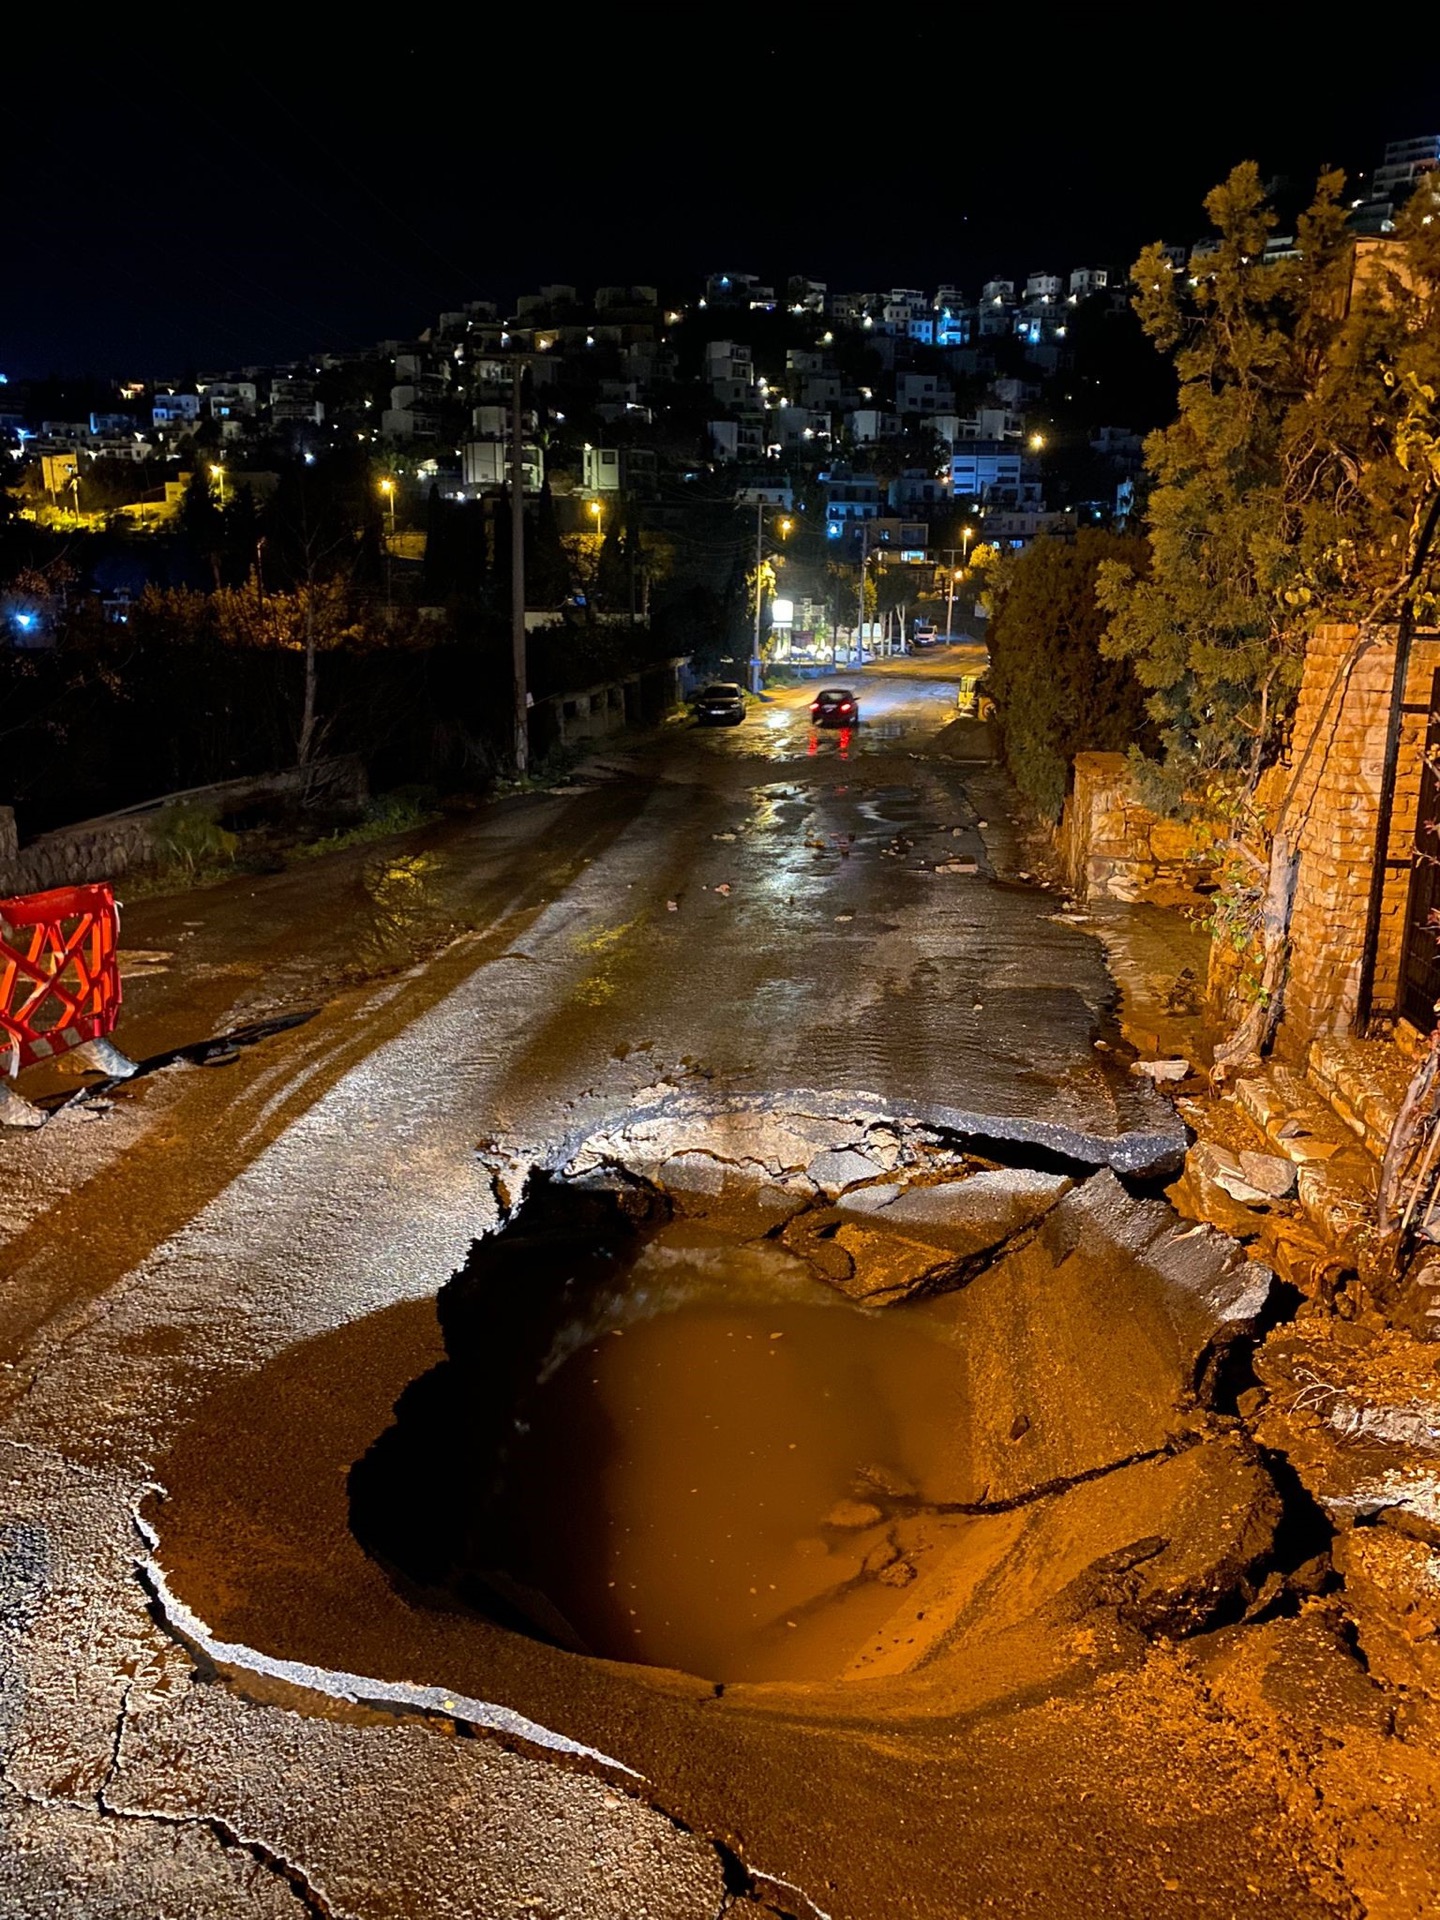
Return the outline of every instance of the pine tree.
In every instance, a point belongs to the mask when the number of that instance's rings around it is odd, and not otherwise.
[[[535,521],[528,531],[526,566],[528,603],[535,608],[560,608],[573,592],[570,565],[562,541],[548,475],[542,482]]]
[[[257,566],[260,547],[260,527],[251,486],[237,482],[223,512],[223,554],[221,570],[224,584],[234,586],[242,585]]]
[[[180,532],[195,561],[212,576],[214,585],[219,587],[221,558],[224,545],[224,524],[208,475],[198,468],[190,477],[182,496],[178,516]]]
[[[426,536],[424,562],[423,591],[425,601],[431,605],[441,604],[451,595],[453,571],[447,538],[447,512],[437,484],[432,483],[427,498]]]

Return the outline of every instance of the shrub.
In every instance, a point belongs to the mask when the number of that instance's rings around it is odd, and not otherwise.
[[[164,809],[158,817],[155,833],[155,864],[163,874],[193,880],[203,874],[215,873],[233,867],[239,843],[237,835],[221,826],[213,813],[198,804],[179,804]]]
[[[988,685],[994,699],[1003,755],[1016,785],[1040,814],[1052,821],[1058,818],[1068,789],[1071,763],[1076,752],[1124,750],[1145,740],[1148,732],[1142,693],[1128,662],[1103,659],[1099,647],[1108,619],[1095,598],[1096,575],[1103,562],[1116,561],[1143,573],[1148,548],[1141,538],[1084,530],[1072,538],[1042,537],[1019,554],[1002,561],[992,574]]]

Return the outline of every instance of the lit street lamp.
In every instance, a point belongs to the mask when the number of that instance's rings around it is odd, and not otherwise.
[[[379,481],[379,489],[387,502],[389,522],[389,531],[385,546],[386,603],[388,609],[393,605],[392,592],[392,551],[395,532],[395,481],[388,477]]]
[[[219,496],[219,503],[222,509],[225,503],[224,478],[224,469],[222,464],[211,464],[209,470],[211,477],[217,481]]]
[[[968,562],[968,548],[974,534],[974,528],[968,525],[962,528],[962,563],[960,568],[952,568],[948,579],[946,638],[948,643],[953,637],[953,610],[955,583],[962,575]]]

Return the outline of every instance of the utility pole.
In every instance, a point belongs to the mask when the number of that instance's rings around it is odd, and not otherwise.
[[[512,367],[511,480],[512,649],[514,681],[514,755],[516,776],[524,778],[528,765],[528,698],[525,617],[523,428],[522,409],[522,360],[517,356]]]
[[[863,664],[863,637],[865,622],[866,583],[868,560],[868,522],[862,521],[861,526],[862,535],[858,603],[858,616],[855,639],[854,659],[857,668]]]
[[[756,695],[761,691],[761,634],[763,591],[762,578],[763,556],[763,517],[764,497],[757,499],[755,575],[755,598],[752,655],[750,663],[750,691]]]
[[[956,549],[950,548],[944,550],[948,560],[947,617],[945,637],[948,644],[953,638],[953,612],[955,581],[954,557]]]

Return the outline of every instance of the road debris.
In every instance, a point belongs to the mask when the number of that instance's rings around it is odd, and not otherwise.
[[[1171,1082],[1184,1080],[1192,1071],[1190,1062],[1182,1057],[1152,1059],[1138,1059],[1132,1062],[1129,1070],[1133,1075],[1147,1077],[1157,1082]]]

